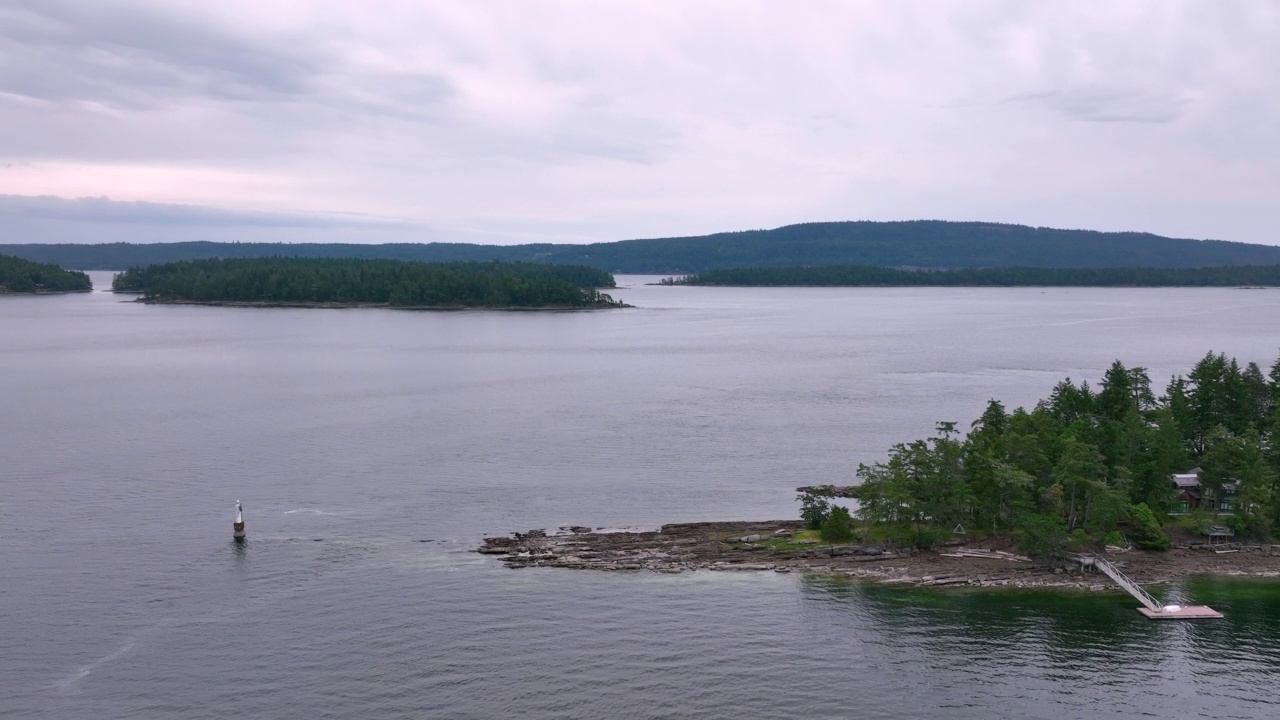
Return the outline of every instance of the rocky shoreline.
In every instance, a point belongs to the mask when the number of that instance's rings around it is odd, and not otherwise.
[[[1026,587],[1055,587],[1106,590],[1117,588],[1105,575],[1079,569],[1068,562],[1051,565],[1036,562],[1018,553],[1011,539],[954,540],[935,550],[903,549],[885,545],[833,545],[792,538],[804,525],[799,521],[672,523],[654,531],[606,531],[579,526],[561,528],[557,531],[534,530],[505,537],[486,538],[477,552],[500,557],[509,568],[548,567],[604,571],[647,571],[669,573],[692,571],[749,571],[834,573],[885,583],[919,586]],[[1192,545],[1164,551],[1129,550],[1107,556],[1139,584],[1157,584],[1192,575],[1280,577],[1280,546],[1233,545],[1229,549]]]

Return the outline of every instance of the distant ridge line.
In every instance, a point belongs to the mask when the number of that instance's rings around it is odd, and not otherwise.
[[[145,244],[0,244],[0,252],[36,261],[82,270],[122,270],[129,267],[211,257],[261,257],[270,256],[382,258],[430,261],[504,261],[586,265],[615,273],[646,274],[687,274],[729,268],[846,265],[923,268],[983,268],[1006,267],[1084,268],[1128,267],[1185,268],[1280,264],[1280,247],[1227,241],[1170,238],[1143,232],[1112,232],[1060,229],[974,221],[913,220],[909,221],[855,221],[798,223],[768,230],[744,230],[696,236],[626,240],[576,245],[542,243],[504,246],[457,243],[221,243],[204,241]]]

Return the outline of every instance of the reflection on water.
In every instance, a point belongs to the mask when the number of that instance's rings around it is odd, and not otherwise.
[[[859,629],[878,636],[877,645],[907,658],[913,674],[935,679],[954,674],[964,681],[957,684],[944,682],[930,691],[955,693],[954,701],[985,704],[990,692],[1000,692],[1005,700],[1056,704],[1064,708],[1093,707],[1089,716],[1103,716],[1097,705],[1104,698],[1118,716],[1166,712],[1165,717],[1270,717],[1280,704],[1280,694],[1271,689],[1280,672],[1280,584],[1270,581],[1197,577],[1167,591],[1192,603],[1210,605],[1226,614],[1223,620],[1154,622],[1139,616],[1136,602],[1124,593],[1017,589],[929,589],[874,585],[836,575],[810,575],[801,581],[806,597],[857,619]]]

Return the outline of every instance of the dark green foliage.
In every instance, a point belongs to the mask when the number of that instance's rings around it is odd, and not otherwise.
[[[907,544],[917,548],[936,548],[945,540],[954,536],[950,531],[940,527],[922,524],[910,527],[899,537]]]
[[[1068,533],[1066,527],[1059,518],[1050,515],[1030,514],[1019,519],[1016,524],[1016,534],[1020,549],[1029,556],[1039,558],[1049,558],[1057,555],[1065,549],[1068,542]]]
[[[408,307],[588,307],[614,304],[610,296],[599,293],[595,287],[614,285],[612,276],[596,269],[574,266],[515,263],[424,263],[389,260],[278,257],[272,258],[194,260],[131,269],[114,277],[114,290],[142,292],[145,299],[209,302],[316,303],[369,303]]]
[[[1233,514],[1226,523],[1238,532],[1245,533],[1259,539],[1268,539],[1275,528],[1274,519],[1275,514],[1277,471],[1266,459],[1262,437],[1256,428],[1249,428],[1243,435],[1237,436],[1220,427],[1209,434],[1209,443],[1201,463],[1203,483],[1217,496],[1229,485],[1235,489],[1232,507]]]
[[[844,542],[852,539],[852,518],[848,509],[842,506],[834,505],[820,527],[820,537],[827,542]]]
[[[1012,287],[1018,286],[1189,287],[1280,286],[1280,265],[1202,267],[1198,268],[1120,267],[997,267],[937,270],[911,270],[874,266],[827,265],[795,267],[751,267],[711,270],[684,277],[664,279],[661,284],[674,285],[746,286],[977,286]]]
[[[964,474],[964,449],[960,441],[942,437],[893,446],[888,463],[859,467],[858,474],[863,481],[859,492],[860,514],[873,521],[907,526],[925,521],[936,522],[944,525],[967,519],[973,496]]]
[[[78,292],[92,291],[92,284],[86,273],[78,271],[69,271],[52,264],[43,264],[8,255],[0,254],[0,293]]]
[[[1132,467],[1133,477],[1130,494],[1135,501],[1144,502],[1155,512],[1162,515],[1172,510],[1175,499],[1175,492],[1169,481],[1170,475],[1186,470],[1192,466],[1190,453],[1183,441],[1179,427],[1172,409],[1168,406],[1159,408],[1146,415],[1149,424],[1144,427],[1145,433],[1140,435],[1138,452]]]
[[[1248,389],[1240,367],[1234,358],[1229,359],[1223,354],[1214,355],[1211,351],[1195,365],[1187,378],[1190,388],[1188,396],[1191,427],[1191,439],[1197,451],[1203,452],[1209,433],[1220,427],[1233,434],[1241,434],[1253,420]]]
[[[802,493],[796,497],[801,503],[800,517],[805,521],[807,530],[819,530],[830,513],[830,505],[828,501],[821,497],[807,493]]]
[[[932,221],[897,222],[828,222],[799,224],[772,229],[688,237],[631,240],[583,245],[547,244],[492,246],[451,243],[407,244],[299,244],[191,242],[146,244],[54,245],[31,244],[10,246],[10,252],[30,259],[83,268],[112,270],[143,265],[213,257],[257,257],[274,256],[374,258],[442,262],[499,260],[586,265],[615,272],[664,274],[703,272],[722,268],[855,265],[946,269],[951,268],[1030,267],[1078,268],[1093,267],[1195,267],[1280,264],[1280,248],[1231,242],[1172,239],[1144,233],[1108,233],[989,223]]]
[[[1130,520],[1134,533],[1134,542],[1139,548],[1151,550],[1164,550],[1170,548],[1170,538],[1163,532],[1161,524],[1147,505],[1143,503],[1138,503],[1130,507]]]
[[[992,400],[965,438],[957,438],[954,423],[938,423],[939,437],[893,446],[885,462],[858,466],[859,517],[882,526],[893,536],[912,543],[923,532],[947,532],[958,523],[995,533],[1015,531],[1040,553],[1055,548],[1060,528],[1063,542],[1070,536],[1083,543],[1129,527],[1138,546],[1154,549],[1169,547],[1161,526],[1178,497],[1170,475],[1200,466],[1202,500],[1223,503],[1198,510],[1202,526],[1227,523],[1253,538],[1266,539],[1280,527],[1280,363],[1265,377],[1255,364],[1241,369],[1237,361],[1210,353],[1195,366],[1188,378],[1173,377],[1164,396],[1155,398],[1146,371],[1113,363],[1096,390],[1064,379],[1034,409],[1009,412]]]
[[[1237,533],[1246,533],[1249,529],[1248,520],[1244,515],[1234,514],[1227,518],[1226,525]]]

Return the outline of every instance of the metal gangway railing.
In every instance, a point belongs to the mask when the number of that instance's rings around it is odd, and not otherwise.
[[[1099,555],[1084,554],[1076,556],[1077,560],[1085,567],[1091,566],[1096,567],[1133,596],[1149,609],[1155,612],[1160,612],[1164,606],[1157,600],[1143,589],[1134,581],[1125,575],[1109,561]]]

